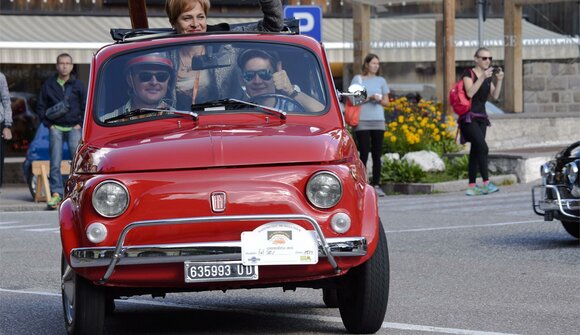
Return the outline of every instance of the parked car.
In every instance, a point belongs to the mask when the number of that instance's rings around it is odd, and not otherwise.
[[[36,130],[34,137],[27,150],[25,159],[22,166],[23,170],[23,175],[28,186],[32,198],[35,200],[37,180],[39,178],[32,173],[32,162],[39,160],[50,160],[49,147],[49,130],[40,122]],[[63,160],[71,160],[71,154],[66,140],[63,145]],[[69,175],[63,175],[63,179],[65,182]]]
[[[170,292],[243,289],[278,287],[291,290],[300,287],[321,289],[323,301],[330,307],[338,307],[346,329],[353,333],[374,333],[382,326],[388,301],[390,271],[386,236],[379,218],[375,189],[369,184],[353,138],[346,129],[338,99],[349,95],[354,100],[366,98],[366,90],[357,84],[344,93],[335,91],[326,53],[322,45],[312,38],[292,33],[234,33],[142,36],[135,32],[112,32],[120,40],[97,51],[92,61],[83,139],[75,154],[59,215],[62,249],[62,296],[65,324],[69,334],[102,333],[104,317],[114,311],[115,299],[136,295],[161,297]],[[179,109],[179,97],[173,94],[175,77],[167,65],[175,65],[166,58],[190,46],[205,50],[204,55],[192,57],[191,70],[207,76],[216,89],[185,103],[189,108]],[[294,86],[293,94],[271,93],[250,97],[248,82],[260,80],[271,83],[273,70],[268,69],[240,70],[241,55],[249,55],[249,49],[255,54],[267,53],[284,69]],[[169,91],[158,108],[116,109],[126,105],[137,79],[141,83],[167,83]],[[147,76],[132,72],[135,63],[154,65]],[[314,111],[301,103],[306,94],[323,106]],[[221,71],[237,73],[236,80],[218,81]],[[279,107],[272,107],[267,100],[277,100]]]
[[[542,185],[533,186],[532,193],[533,209],[536,214],[543,216],[545,221],[559,220],[567,232],[572,236],[576,238],[580,238],[580,177],[579,173],[580,165],[580,140],[561,150],[554,159],[547,162],[541,166],[540,172],[542,179]]]
[[[17,92],[11,91],[10,95],[13,123],[12,127],[13,137],[10,143],[10,148],[13,153],[26,152],[33,137],[36,129],[39,123],[39,118],[33,110],[36,99],[33,94],[24,92]]]

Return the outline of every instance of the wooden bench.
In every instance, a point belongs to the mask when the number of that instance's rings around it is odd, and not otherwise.
[[[51,196],[51,192],[49,184],[50,161],[46,160],[38,160],[32,162],[32,172],[33,176],[37,176],[36,186],[36,190],[34,200],[35,202],[46,201],[46,202],[50,201]],[[70,174],[71,168],[71,162],[62,160],[61,163],[61,174],[66,175]],[[43,196],[43,190],[44,192],[44,199]]]

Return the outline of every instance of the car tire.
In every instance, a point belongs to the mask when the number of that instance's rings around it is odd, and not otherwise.
[[[27,183],[29,190],[30,193],[33,199],[35,199],[36,193],[36,188],[38,176],[33,175],[32,170],[32,168],[30,168],[29,171],[27,178]]]
[[[350,270],[345,276],[343,286],[337,292],[339,309],[342,320],[345,327],[350,333],[361,334],[365,334],[374,333],[380,329],[384,320],[388,303],[389,287],[389,263],[387,242],[384,230],[380,222],[379,231],[379,239],[376,251],[368,261]]]
[[[61,270],[62,280],[61,284],[63,309],[64,318],[66,330],[69,335],[78,335],[82,334],[89,335],[101,335],[103,332],[105,313],[105,295],[103,289],[93,284],[89,281],[75,273],[67,263],[63,254],[61,262]]]
[[[572,236],[578,239],[580,239],[580,223],[577,221],[561,221],[562,225],[567,232]]]
[[[329,288],[324,288],[322,289],[323,293],[323,301],[326,307],[331,308],[337,308],[338,306],[338,302],[337,289]]]
[[[116,308],[116,306],[114,298],[107,297],[105,301],[105,316],[109,316],[113,314]]]

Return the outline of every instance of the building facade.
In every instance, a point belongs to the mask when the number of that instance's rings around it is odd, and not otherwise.
[[[71,53],[75,63],[75,74],[86,83],[88,79],[91,55],[102,46],[112,42],[109,33],[110,28],[130,28],[129,9],[126,0],[0,0],[0,69],[8,78],[10,91],[35,96],[42,82],[55,71],[56,55],[62,52]],[[564,111],[577,112],[580,104],[579,30],[580,2],[567,2],[559,4],[538,4],[524,7],[523,35],[524,81],[524,103],[534,112]],[[416,93],[428,99],[435,99],[436,67],[435,23],[442,15],[442,1],[359,0],[371,5],[370,36],[372,52],[380,55],[382,71],[396,94]],[[478,41],[478,12],[477,1],[456,1],[456,18],[455,36],[457,73],[473,63],[473,53],[480,43],[492,50],[496,65],[503,65],[503,1],[495,0],[486,1],[483,41]],[[322,40],[327,50],[337,86],[340,90],[349,84],[353,71],[353,52],[353,35],[352,2],[343,0],[282,0],[284,5],[316,5],[323,9]],[[257,20],[261,15],[258,0],[212,0],[209,21],[213,23],[224,22],[234,23]],[[150,28],[168,28],[169,24],[164,11],[165,0],[146,0]],[[23,155],[25,150],[21,149],[8,155]],[[34,98],[29,103],[34,109]]]

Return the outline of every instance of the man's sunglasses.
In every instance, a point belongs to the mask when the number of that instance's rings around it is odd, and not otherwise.
[[[262,69],[264,70],[252,71],[244,71],[242,75],[243,79],[247,82],[248,82],[252,81],[255,77],[257,75],[263,80],[271,80],[272,78],[272,71],[270,70]]]
[[[493,59],[493,57],[485,57],[477,56],[484,61],[490,60],[491,62]]]
[[[151,77],[155,77],[158,82],[165,82],[169,79],[170,75],[168,72],[163,71],[161,72],[139,72],[138,74],[138,78],[140,82],[148,82],[153,78]]]

